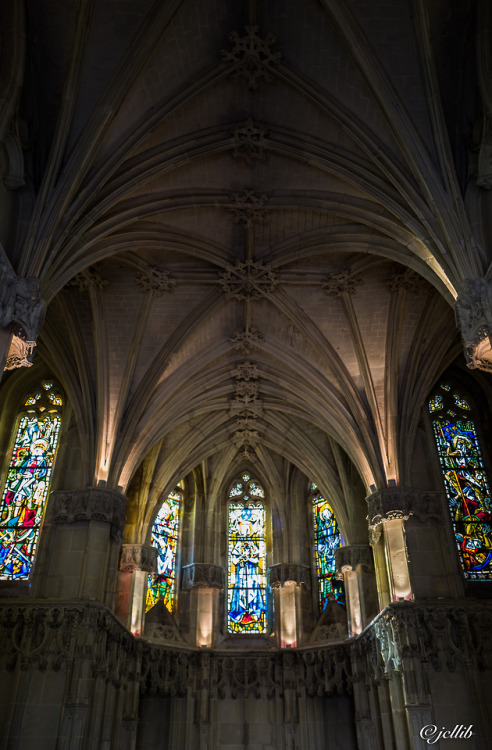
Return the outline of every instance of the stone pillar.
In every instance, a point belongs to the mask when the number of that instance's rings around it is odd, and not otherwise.
[[[349,636],[358,635],[375,614],[374,607],[375,591],[372,552],[368,545],[353,545],[339,547],[335,552],[337,568],[337,578],[344,581],[347,607],[348,629]]]
[[[463,587],[459,574],[449,518],[444,506],[446,500],[441,492],[395,487],[381,490],[368,498],[369,514],[368,518],[378,579],[381,609],[391,601],[408,600],[416,598],[458,597]],[[389,596],[385,596],[384,574],[381,568],[383,561],[383,550]]]
[[[145,606],[149,574],[155,573],[157,561],[157,551],[155,547],[138,544],[122,544],[118,576],[116,610],[117,616],[134,635],[141,635],[144,626]]]
[[[310,589],[310,569],[306,566],[293,563],[282,563],[269,567],[269,583],[274,595],[274,609],[275,615],[274,630],[279,647],[294,647],[300,645],[303,633],[302,598],[302,591],[303,587]]]
[[[51,494],[48,501],[44,525],[40,540],[39,554],[34,569],[32,589],[34,597],[54,599],[76,599],[101,602],[112,609],[115,596],[117,565],[125,518],[126,499],[121,493],[112,490],[91,487],[68,492],[56,492]]]
[[[38,333],[44,318],[46,307],[45,302],[41,299],[38,279],[34,277],[17,277],[13,270],[7,257],[0,247],[0,380],[5,369],[12,369],[23,366],[30,366],[29,358],[35,346]]]
[[[224,590],[225,580],[225,570],[220,566],[207,563],[193,563],[182,567],[182,590],[188,591],[190,595],[189,612],[190,630],[194,637],[195,644],[200,647],[212,647],[216,645],[219,628],[220,615],[219,610],[219,593]]]

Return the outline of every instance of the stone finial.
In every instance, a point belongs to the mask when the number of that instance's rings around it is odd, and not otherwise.
[[[245,35],[241,37],[237,31],[229,32],[228,39],[232,44],[231,50],[222,50],[222,61],[232,63],[235,67],[233,78],[237,80],[244,78],[248,89],[252,90],[257,89],[260,80],[270,81],[272,77],[271,72],[272,66],[279,63],[281,59],[281,52],[273,51],[272,47],[276,41],[276,36],[270,33],[263,40],[258,34],[258,26],[245,26]]]
[[[489,280],[482,278],[468,279],[463,280],[455,306],[455,311],[458,325],[460,329],[463,341],[467,366],[472,369],[480,369],[492,373],[492,286]]]
[[[329,295],[336,298],[344,294],[354,295],[358,286],[363,283],[361,278],[355,277],[352,273],[351,269],[344,269],[339,272],[332,272],[327,274],[326,278],[321,281],[321,286],[327,293]]]

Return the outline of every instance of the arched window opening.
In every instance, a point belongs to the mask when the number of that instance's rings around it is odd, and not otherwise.
[[[40,530],[48,494],[58,441],[61,422],[60,409],[63,405],[63,400],[53,382],[46,380],[24,402],[12,452],[2,499],[0,523],[0,580],[28,580],[35,559]]]
[[[260,484],[246,472],[236,480],[229,492],[228,521],[228,632],[233,633],[265,633],[267,625],[266,584],[266,565],[265,518],[264,491]]]
[[[344,544],[336,518],[330,505],[319,492],[317,485],[312,483],[310,487],[310,498],[312,506],[314,529],[316,566],[320,607],[323,611],[329,601],[336,601],[341,604],[345,603],[344,587],[343,582],[336,579],[335,574],[336,569],[335,550]]]
[[[176,559],[179,531],[180,512],[183,494],[183,485],[181,481],[178,486],[168,494],[161,507],[154,522],[151,533],[151,545],[158,549],[157,558],[157,571],[155,576],[149,576],[146,600],[146,612],[161,598],[169,612],[173,612],[175,604],[175,591]]]
[[[492,580],[492,503],[479,441],[469,402],[449,384],[443,383],[429,401],[429,406],[438,453],[456,541],[465,577],[470,580]]]

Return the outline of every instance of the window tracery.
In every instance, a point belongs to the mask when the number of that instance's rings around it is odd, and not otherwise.
[[[229,492],[228,521],[228,632],[233,633],[265,633],[267,625],[266,586],[266,562],[265,519],[264,490],[257,481],[245,472],[235,482]]]
[[[330,505],[321,494],[316,484],[312,483],[310,487],[310,499],[312,506],[314,531],[316,568],[320,609],[324,610],[328,602],[333,600],[344,604],[344,589],[343,582],[337,580],[335,575],[336,569],[335,550],[344,544],[336,518]]]
[[[151,533],[151,545],[157,549],[157,571],[155,576],[149,576],[146,599],[146,612],[161,598],[169,612],[173,612],[175,604],[175,592],[176,560],[179,531],[180,512],[183,493],[182,481],[175,489],[170,492],[162,504],[153,525]]]
[[[60,409],[63,405],[63,399],[52,381],[44,381],[24,401],[9,465],[2,499],[0,519],[0,580],[28,580],[34,562],[58,443],[61,420]]]
[[[469,580],[492,580],[492,501],[475,422],[472,418],[472,409],[468,400],[448,384],[440,384],[438,391],[429,401],[428,406],[430,414],[457,546],[465,577]]]

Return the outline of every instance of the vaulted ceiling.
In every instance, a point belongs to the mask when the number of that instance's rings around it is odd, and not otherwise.
[[[461,351],[452,308],[461,279],[486,273],[484,238],[470,223],[480,213],[482,197],[475,197],[473,219],[466,199],[468,138],[478,109],[472,43],[475,31],[474,3],[415,0],[277,0],[228,3],[211,0],[31,0],[24,14],[13,10],[11,61],[26,55],[22,84],[17,130],[26,156],[26,185],[16,190],[16,218],[4,236],[4,248],[18,274],[40,277],[43,296],[49,305],[36,356],[56,371],[70,398],[80,439],[84,482],[104,481],[126,489],[143,460],[151,469],[155,497],[202,461],[219,456],[224,467],[249,457],[268,467],[268,455],[280,455],[343,500],[341,456],[350,458],[367,487],[409,482],[414,438],[424,400],[436,378]],[[443,86],[443,71],[457,71],[455,91]]]

